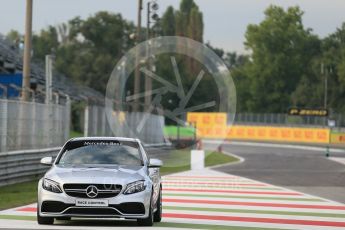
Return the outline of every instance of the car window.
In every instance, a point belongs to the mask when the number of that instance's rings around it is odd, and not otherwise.
[[[57,164],[70,165],[93,164],[104,164],[127,165],[136,165],[134,166],[142,165],[142,160],[140,151],[137,143],[129,142],[117,142],[110,141],[106,142],[102,141],[82,141],[80,142],[67,144]]]

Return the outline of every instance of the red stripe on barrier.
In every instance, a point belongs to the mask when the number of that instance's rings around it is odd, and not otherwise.
[[[179,184],[186,185],[193,185],[197,184],[204,185],[213,185],[228,186],[226,185],[235,186],[267,186],[266,184],[256,183],[250,183],[252,184],[244,183],[237,183],[227,182],[223,183],[219,182],[187,182],[179,181],[173,182],[163,181],[163,186],[164,184],[171,185],[181,185]]]
[[[317,205],[297,204],[292,204],[272,203],[267,203],[247,202],[228,201],[210,200],[200,200],[174,199],[166,198],[162,200],[164,201],[162,202],[184,203],[188,203],[209,204],[230,205],[256,206],[269,207],[273,207],[294,208],[299,208],[320,209],[341,210],[345,210],[345,206],[324,205]]]
[[[251,194],[274,195],[287,195],[298,196],[302,196],[302,194],[295,192],[277,192],[259,191],[252,191],[234,190],[220,190],[202,189],[182,189],[168,188],[164,188],[163,186],[163,190],[165,191],[169,191],[188,192],[195,192],[214,193],[230,193],[247,194]]]
[[[341,227],[345,227],[345,222],[325,221],[303,220],[284,219],[274,218],[263,218],[247,217],[225,216],[211,216],[207,215],[189,214],[163,213],[163,217],[168,218],[194,219],[212,220],[223,221],[234,221],[251,222],[262,223],[287,224],[302,225],[323,226]]]

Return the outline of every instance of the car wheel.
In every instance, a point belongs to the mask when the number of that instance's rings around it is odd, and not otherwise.
[[[161,222],[162,216],[162,193],[160,188],[159,198],[158,196],[157,203],[157,209],[155,213],[154,214],[154,222]]]
[[[152,200],[152,196],[151,198],[150,205],[149,214],[147,218],[141,219],[137,219],[137,224],[140,226],[153,226],[154,220],[153,213]]]
[[[44,217],[40,216],[39,211],[39,207],[37,207],[37,220],[38,224],[43,225],[52,225],[54,222],[54,218],[48,217]]]

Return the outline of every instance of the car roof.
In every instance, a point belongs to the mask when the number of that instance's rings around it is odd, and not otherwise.
[[[119,137],[77,137],[69,140],[70,141],[125,141],[140,142],[140,140],[135,138]]]

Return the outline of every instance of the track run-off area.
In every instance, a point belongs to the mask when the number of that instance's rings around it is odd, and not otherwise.
[[[189,171],[163,177],[163,221],[154,225],[153,229],[172,229],[179,228],[202,229],[325,229],[345,229],[345,205],[340,203],[280,187],[238,176],[226,174],[209,169],[199,171]],[[39,226],[36,222],[36,203],[0,212],[0,228],[33,229],[107,229],[115,227],[118,229],[136,226],[136,221],[108,219],[73,219],[69,221],[56,221],[53,226]]]

